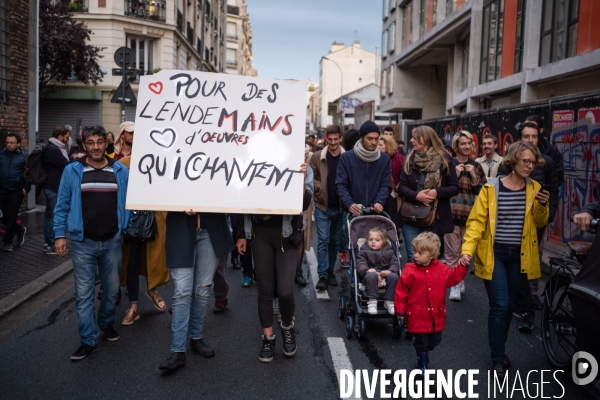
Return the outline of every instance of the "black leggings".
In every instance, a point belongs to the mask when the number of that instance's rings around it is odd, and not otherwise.
[[[293,320],[295,308],[294,293],[293,294],[299,246],[293,246],[288,239],[282,238],[282,230],[256,226],[254,229],[255,239],[252,245],[252,249],[255,265],[255,273],[258,283],[258,311],[262,329],[273,327],[273,300],[275,291],[277,291],[282,322],[284,326],[290,326]]]

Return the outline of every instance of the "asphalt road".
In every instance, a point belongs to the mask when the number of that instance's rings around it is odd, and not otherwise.
[[[157,368],[169,355],[171,335],[170,330],[171,316],[166,312],[158,312],[144,295],[140,297],[141,319],[130,326],[115,325],[122,338],[116,342],[109,342],[102,337],[97,352],[79,362],[70,362],[70,355],[79,345],[73,288],[67,280],[45,294],[47,300],[33,299],[0,320],[0,379],[0,399],[68,399],[72,398],[133,399],[147,398],[162,399],[204,398],[209,399],[337,399],[340,395],[337,373],[342,368],[367,370],[370,374],[379,369],[412,371],[416,366],[414,347],[404,337],[399,341],[393,338],[390,318],[368,321],[365,340],[345,339],[345,323],[338,318],[338,297],[349,290],[346,270],[337,269],[341,285],[328,291],[329,299],[317,298],[312,281],[306,288],[295,287],[298,351],[295,357],[287,358],[282,353],[280,332],[276,329],[277,345],[274,362],[267,364],[260,363],[257,358],[261,344],[261,333],[257,310],[257,287],[240,288],[241,272],[228,268],[227,275],[230,286],[228,311],[219,315],[209,313],[205,325],[205,341],[217,351],[213,359],[205,359],[187,350],[187,366],[173,373],[164,373]],[[474,391],[481,398],[494,398],[493,391],[488,395],[487,371],[490,366],[487,338],[487,298],[482,282],[473,275],[466,275],[466,292],[461,303],[448,302],[447,326],[440,346],[430,353],[430,368],[444,370],[479,369]],[[550,370],[541,343],[538,312],[535,330],[531,335],[520,334],[513,323],[507,345],[507,354],[514,364],[509,373],[509,385],[512,393],[496,391],[496,398],[538,398],[542,396],[569,399],[592,399],[588,393],[572,382],[570,373],[556,374],[556,381],[550,371],[544,374],[542,386],[540,370]],[[116,317],[119,323],[127,308],[127,300],[124,293]],[[173,288],[169,286],[158,290],[169,304]],[[464,391],[468,387],[464,377],[459,387]],[[378,385],[373,398],[381,398]],[[521,386],[530,393],[518,391]],[[368,398],[363,387],[362,398]]]

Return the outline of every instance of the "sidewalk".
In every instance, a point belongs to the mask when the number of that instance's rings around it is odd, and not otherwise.
[[[20,214],[19,218],[27,229],[24,246],[17,247],[11,252],[0,252],[0,317],[48,286],[72,270],[72,266],[69,253],[64,258],[56,255],[46,255],[44,251],[43,223],[44,213],[44,206]]]

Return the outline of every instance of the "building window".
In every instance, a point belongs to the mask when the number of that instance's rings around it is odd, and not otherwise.
[[[389,94],[393,93],[394,77],[394,65],[391,65],[389,68],[387,84],[387,90],[388,94]]]
[[[394,11],[395,10],[396,0],[389,0],[388,3],[389,11],[390,13]]]
[[[481,63],[480,74],[480,83],[484,83],[492,81],[500,77],[502,58],[502,44],[504,4],[504,0],[485,0],[483,11],[483,22]]]
[[[228,40],[236,40],[238,39],[237,32],[237,24],[228,22],[227,25],[226,35]]]
[[[462,56],[461,79],[461,91],[467,90],[468,84],[469,60],[470,50],[469,52],[470,42],[470,35],[466,35],[468,36],[463,40],[462,45],[463,46],[462,51]]]
[[[517,27],[515,45],[515,57],[514,72],[517,73],[521,72],[523,69],[524,36],[525,16],[525,6],[526,0],[518,0],[517,11]]]
[[[388,29],[385,29],[382,35],[382,57],[386,57],[387,56],[388,40]]]
[[[380,95],[381,97],[385,97],[386,93],[387,81],[387,70],[383,70],[381,74],[380,89]]]
[[[437,12],[438,0],[433,0],[432,21],[431,20],[432,27],[436,26],[437,22]]]
[[[426,31],[427,17],[427,0],[422,0],[420,1],[419,22],[419,38],[423,36],[424,35]]]
[[[456,0],[446,0],[446,17],[447,17],[453,13],[455,11],[456,7]]]
[[[394,52],[395,48],[395,29],[396,23],[394,22],[389,26],[388,31],[388,53]]]
[[[386,19],[389,15],[388,0],[383,0],[383,19]]]
[[[540,50],[540,65],[544,65],[553,62],[561,60],[576,55],[579,8],[579,0],[544,0],[542,15],[542,24]]]
[[[9,12],[7,3],[0,4],[0,102],[8,102],[9,86],[10,62],[9,30]]]
[[[153,68],[153,40],[151,39],[140,37],[134,37],[130,36],[127,40],[130,48],[134,50],[136,61],[134,67],[137,71],[133,82],[139,82],[139,77],[143,75],[151,75]]]
[[[403,48],[405,48],[412,44],[412,28],[413,30],[412,21],[412,1],[403,8],[403,27],[402,32]]]
[[[226,63],[228,67],[236,67],[237,65],[237,58],[236,49],[232,49],[228,48],[227,50],[226,48]]]

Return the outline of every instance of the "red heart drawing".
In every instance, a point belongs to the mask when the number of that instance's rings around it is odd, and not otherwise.
[[[163,86],[162,82],[157,82],[155,83],[150,83],[148,86],[151,91],[156,94],[160,94],[162,92]]]

